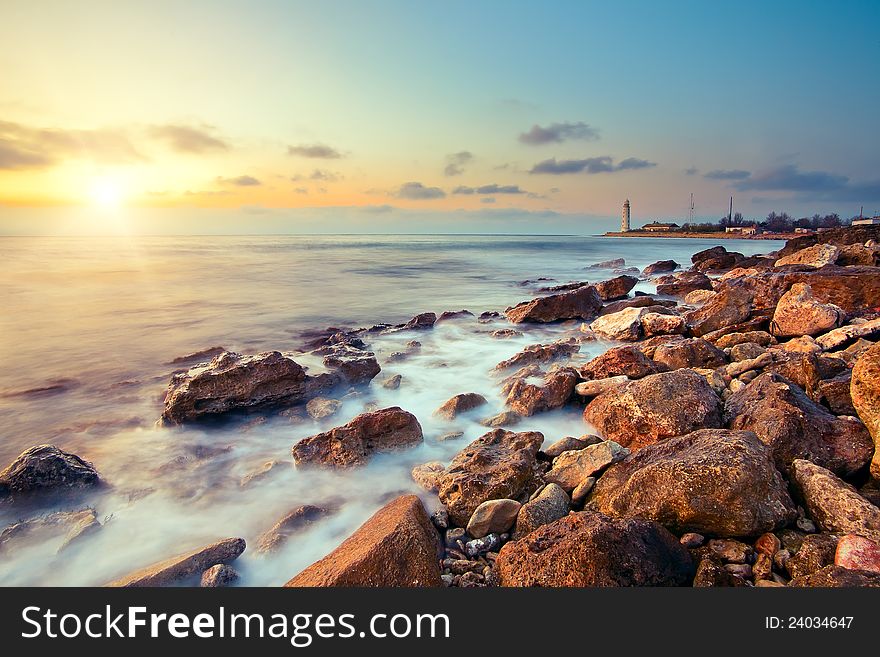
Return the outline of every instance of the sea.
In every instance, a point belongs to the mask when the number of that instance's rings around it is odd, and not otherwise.
[[[578,334],[578,322],[517,327],[524,335],[500,341],[489,333],[509,325],[503,317],[480,323],[476,317],[534,297],[537,287],[576,281],[598,282],[617,274],[588,266],[619,257],[638,269],[663,258],[688,265],[692,254],[717,243],[706,239],[578,236],[336,235],[332,236],[0,237],[0,469],[31,445],[50,443],[93,462],[108,485],[76,503],[94,510],[102,526],[59,552],[65,533],[38,530],[0,545],[0,585],[94,586],[104,584],[131,571],[222,538],[242,536],[250,545],[288,512],[303,504],[333,506],[334,514],[291,537],[281,549],[265,556],[249,548],[235,564],[244,586],[280,585],[332,550],[390,498],[403,493],[421,494],[430,510],[438,501],[411,481],[412,466],[431,461],[446,463],[462,448],[487,430],[479,421],[505,409],[494,365],[528,345]],[[465,310],[475,315],[439,324],[432,330],[378,335],[369,339],[383,369],[371,386],[345,398],[337,415],[315,422],[266,413],[207,426],[159,427],[163,395],[181,357],[217,346],[242,353],[300,350],[315,330],[402,323],[418,313]],[[342,472],[294,468],[290,450],[297,441],[346,422],[372,405],[401,407],[417,415],[426,437],[421,447],[375,456],[367,466]],[[525,418],[515,429],[542,431],[546,443],[591,431],[573,407]],[[474,391],[488,398],[489,405],[449,422],[432,413],[452,395]],[[69,504],[26,509],[0,504],[0,527],[71,508]],[[727,239],[717,242],[746,255],[776,251],[782,242]],[[585,362],[615,344],[600,340],[584,344],[574,362]],[[385,362],[409,340],[419,340],[422,350],[401,362]],[[403,375],[399,389],[385,389],[380,383],[393,374]],[[247,480],[269,462],[278,462],[265,476]],[[653,293],[655,285],[644,279],[634,289]],[[463,432],[457,440],[438,440],[451,432]]]

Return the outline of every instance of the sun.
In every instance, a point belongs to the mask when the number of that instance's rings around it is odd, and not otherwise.
[[[93,203],[97,206],[106,209],[115,209],[121,206],[124,199],[124,192],[122,187],[118,180],[110,177],[100,177],[93,180],[90,191],[90,196]]]

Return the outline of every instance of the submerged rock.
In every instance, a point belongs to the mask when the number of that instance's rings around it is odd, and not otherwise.
[[[107,584],[110,587],[149,587],[168,586],[181,583],[217,564],[227,564],[235,560],[244,552],[246,544],[243,538],[229,538],[147,567]]]
[[[378,511],[331,553],[305,569],[286,583],[287,587],[442,587],[438,557],[441,549],[439,536],[418,497],[407,495],[394,499]]]
[[[655,520],[677,534],[689,532],[719,536],[754,536],[788,524],[795,518],[796,513],[785,482],[773,463],[771,452],[753,433],[720,429],[705,429],[647,446],[612,466],[599,478],[587,503],[613,518],[638,516]]]
[[[278,549],[293,535],[306,529],[316,522],[326,517],[331,513],[328,509],[311,505],[301,505],[283,517],[257,539],[257,553],[264,553],[272,552]]]
[[[447,508],[450,518],[456,526],[464,527],[477,507],[485,501],[496,499],[516,499],[522,494],[533,479],[536,456],[543,442],[543,434],[536,432],[511,432],[496,428],[475,440],[455,456],[439,481],[439,498]]]
[[[453,420],[460,414],[469,411],[486,404],[487,400],[481,395],[477,393],[462,393],[452,397],[448,400],[435,411],[433,415],[449,420]]]
[[[101,485],[101,480],[98,473],[92,464],[71,453],[66,452],[53,445],[38,445],[25,450],[8,466],[0,474],[0,496],[89,488]]]
[[[11,552],[54,539],[62,539],[56,552],[60,553],[77,544],[78,541],[100,529],[101,525],[93,508],[78,511],[66,512],[57,512],[35,518],[17,522],[6,527],[0,534],[0,554]]]
[[[585,409],[584,418],[595,427],[603,437],[635,450],[663,439],[681,435],[703,428],[716,428],[721,426],[721,402],[704,378],[692,370],[681,369],[671,372],[664,372],[648,376],[596,397]]]
[[[421,443],[423,439],[422,429],[416,417],[398,407],[392,407],[358,415],[347,424],[301,440],[291,449],[296,465],[312,464],[342,468],[364,465],[374,453],[408,447]]]
[[[655,522],[641,519],[614,520],[595,512],[573,513],[533,531],[520,540],[506,543],[495,562],[501,586],[579,587],[636,586],[658,586],[679,585],[688,580],[692,572],[692,563],[688,552],[671,533]]]
[[[569,292],[542,297],[521,303],[507,310],[505,314],[512,323],[534,322],[545,323],[568,319],[578,319],[589,320],[596,316],[602,305],[602,301],[595,287],[591,286],[585,286]]]
[[[338,371],[347,382],[353,385],[365,384],[372,380],[381,370],[375,355],[371,352],[365,351],[344,345],[337,345],[333,351],[324,357],[323,364],[327,367]]]

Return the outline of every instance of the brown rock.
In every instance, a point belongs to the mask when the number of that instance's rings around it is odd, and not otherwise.
[[[441,476],[446,469],[443,463],[434,461],[414,466],[411,471],[411,478],[423,489],[430,492],[436,492],[439,482]]]
[[[600,297],[604,301],[610,301],[625,298],[632,289],[638,282],[638,278],[627,275],[622,275],[611,279],[597,283],[595,287]]]
[[[614,389],[631,381],[626,376],[622,375],[603,379],[595,379],[586,381],[579,383],[575,386],[575,392],[579,395],[585,397],[594,397]]]
[[[551,459],[555,458],[565,452],[575,450],[579,450],[602,441],[599,437],[587,434],[579,438],[569,436],[560,439],[543,450],[544,455]]]
[[[530,345],[510,358],[498,363],[495,367],[496,371],[516,367],[520,367],[541,362],[549,362],[561,359],[567,359],[573,354],[579,351],[580,347],[574,340],[562,340],[547,344]]]
[[[703,556],[700,561],[694,577],[692,586],[696,588],[721,587],[740,587],[747,586],[746,580],[728,571],[717,557],[709,556]]]
[[[880,539],[880,509],[869,502],[857,492],[855,488],[840,479],[828,470],[806,460],[798,459],[792,463],[792,483],[798,494],[802,498],[810,516],[821,529],[830,532],[859,534],[876,540]]]
[[[752,296],[748,291],[735,288],[718,290],[719,293],[697,310],[692,311],[685,316],[693,334],[698,337],[723,328],[735,325],[748,319],[752,309]]]
[[[499,428],[507,426],[514,426],[522,421],[522,416],[514,411],[504,411],[491,417],[481,420],[480,425],[492,428]]]
[[[784,472],[788,470],[793,460],[801,458],[808,459],[839,474],[847,475],[855,472],[867,463],[874,448],[863,425],[857,421],[836,417],[807,397],[802,390],[776,373],[763,373],[744,388],[728,397],[725,406],[725,417],[731,429],[753,431],[773,452],[777,467]]]
[[[788,586],[795,587],[846,588],[865,587],[880,587],[880,574],[872,573],[866,571],[852,570],[830,564],[813,574],[792,579]]]
[[[781,541],[774,533],[765,533],[760,536],[755,543],[755,548],[756,552],[763,554],[771,558],[781,549]]]
[[[641,318],[642,326],[645,336],[649,337],[659,335],[684,334],[687,330],[687,325],[683,317],[676,315],[669,315],[652,312],[644,314]]]
[[[543,435],[537,432],[525,432],[517,433],[496,429],[478,438],[456,455],[439,481],[439,498],[447,508],[451,519],[457,526],[464,527],[478,506],[486,501],[494,499],[516,499],[525,491],[533,477],[536,455],[543,441]]]
[[[328,354],[324,356],[323,363],[326,367],[337,370],[348,383],[355,385],[365,384],[372,380],[381,370],[375,355],[371,352],[365,351],[343,344],[339,344]]]
[[[644,312],[644,308],[628,308],[618,312],[601,316],[590,324],[590,329],[599,335],[611,340],[630,341],[639,340],[643,334],[641,317]]]
[[[339,400],[317,397],[310,400],[306,405],[306,411],[313,419],[318,420],[326,418],[336,414],[340,408],[342,404]]]
[[[836,264],[843,266],[861,265],[868,266],[880,266],[880,250],[877,246],[869,247],[862,244],[850,244],[839,247],[840,251]]]
[[[842,537],[838,543],[834,558],[834,564],[846,568],[880,574],[880,543],[858,535],[849,534]]]
[[[509,321],[514,323],[533,322],[545,323],[568,319],[578,319],[589,320],[596,316],[602,305],[602,301],[596,288],[592,286],[584,286],[572,291],[538,298],[521,303],[507,310],[505,314]]]
[[[200,583],[201,588],[216,588],[228,586],[236,582],[239,578],[239,574],[232,567],[225,564],[216,564],[203,572]]]
[[[865,351],[858,357],[852,370],[851,393],[852,403],[873,439],[875,449],[871,466],[871,474],[875,479],[880,480],[880,342]]]
[[[639,295],[634,297],[605,304],[599,314],[601,316],[615,313],[628,308],[642,308],[656,306],[660,306],[668,308],[674,307],[678,304],[674,300],[660,299],[654,297],[650,295]]]
[[[422,442],[423,438],[421,426],[414,415],[397,407],[392,407],[358,415],[347,424],[302,440],[292,447],[292,454],[297,465],[310,464],[343,468],[364,465],[375,452],[392,450],[415,445]]]
[[[520,540],[508,543],[503,547],[496,562],[496,568],[501,586],[581,587],[608,586],[656,586],[679,585],[688,580],[692,571],[691,557],[673,535],[656,523],[641,519],[613,520],[596,512],[578,512],[538,528]]]
[[[85,509],[77,511],[60,511],[16,522],[4,528],[0,533],[0,555],[22,550],[31,550],[38,545],[45,545],[48,541],[61,540],[56,552],[60,554],[83,539],[91,535],[102,527],[93,509]]]
[[[530,383],[525,379],[519,379],[514,382],[508,393],[506,403],[519,415],[528,416],[562,407],[572,397],[578,378],[577,374],[573,368],[560,368],[548,373],[541,385]]]
[[[0,496],[89,488],[99,486],[101,482],[99,475],[92,464],[71,453],[65,452],[53,445],[39,445],[27,449],[0,473]]]
[[[846,312],[833,304],[821,303],[815,298],[809,285],[804,283],[796,283],[780,299],[776,307],[770,326],[772,334],[778,337],[807,336],[815,336],[840,326],[846,320]]]
[[[806,265],[817,268],[832,264],[836,262],[840,254],[840,249],[834,245],[826,244],[818,244],[814,246],[805,248],[786,256],[779,258],[775,263],[774,267],[781,267],[787,265]]]
[[[661,260],[648,265],[641,273],[646,276],[673,271],[679,267],[679,264],[673,260]]]
[[[750,331],[743,333],[732,333],[719,337],[715,342],[715,346],[721,349],[729,348],[739,344],[751,342],[759,344],[760,346],[767,347],[775,341],[773,337],[766,331]]]
[[[712,290],[712,286],[711,279],[703,273],[692,271],[686,271],[674,275],[664,276],[658,279],[656,288],[658,294],[662,295],[678,297],[683,297],[696,290]]]
[[[856,416],[857,412],[853,404],[851,394],[851,382],[852,372],[849,370],[831,379],[818,381],[818,400],[830,409],[833,414],[838,415]]]
[[[545,481],[557,484],[566,492],[570,493],[586,479],[597,474],[608,466],[621,460],[629,454],[629,450],[612,441],[604,441],[581,449],[564,452],[554,459],[552,468],[542,477]]]
[[[166,586],[180,583],[191,577],[200,574],[215,564],[226,564],[237,559],[245,549],[246,545],[243,538],[229,538],[218,542],[169,559],[147,567],[107,584],[110,587],[151,587]]]
[[[711,539],[707,544],[708,549],[716,556],[724,562],[741,564],[746,563],[752,559],[753,555],[753,551],[750,546],[742,542],[730,539]]]
[[[658,346],[654,352],[653,360],[664,365],[671,370],[675,370],[683,368],[695,368],[714,369],[727,364],[727,358],[721,350],[702,338],[691,338]]]
[[[651,375],[595,398],[586,408],[584,414],[585,420],[595,426],[603,437],[635,450],[663,439],[688,433],[694,430],[721,426],[721,401],[703,377],[691,370],[683,369]]]
[[[784,481],[774,465],[769,451],[753,433],[720,429],[705,429],[642,448],[607,470],[599,479],[588,502],[604,513],[616,517],[639,516],[655,520],[676,533],[692,532],[724,536],[754,536],[783,526],[795,518],[795,510]]]
[[[516,526],[511,537],[514,542],[527,535],[539,527],[546,525],[568,515],[570,506],[570,498],[563,489],[554,483],[550,483],[542,489],[538,495],[522,506],[516,519]]]
[[[448,400],[434,412],[434,415],[449,420],[453,420],[460,414],[486,404],[487,400],[481,395],[477,393],[463,393],[454,396]]]
[[[307,568],[286,583],[285,587],[442,587],[438,557],[441,550],[439,536],[417,496],[407,495],[396,498],[383,507],[331,553]]]
[[[872,337],[880,333],[880,318],[858,323],[853,323],[832,330],[825,334],[818,337],[815,342],[822,349],[828,351],[842,347],[848,342],[854,339]]]
[[[316,522],[328,516],[331,511],[327,509],[311,505],[303,505],[296,508],[282,518],[270,529],[262,534],[257,540],[257,553],[266,553],[274,551],[281,547],[293,534],[303,531]]]
[[[467,534],[475,538],[482,538],[491,533],[504,533],[512,527],[522,506],[518,501],[510,499],[497,499],[484,502],[476,508],[467,525]]]
[[[624,375],[631,379],[637,379],[666,370],[666,366],[660,366],[648,357],[636,346],[629,345],[613,348],[594,358],[580,368],[579,373],[585,379],[601,379]]]

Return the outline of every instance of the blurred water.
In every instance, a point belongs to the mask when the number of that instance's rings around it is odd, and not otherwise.
[[[367,392],[346,401],[338,416],[319,422],[294,423],[283,417],[222,427],[169,429],[154,427],[174,358],[217,345],[245,353],[299,349],[304,331],[330,326],[351,327],[403,322],[418,312],[468,309],[475,313],[499,310],[533,295],[518,282],[545,276],[559,282],[608,279],[613,272],[583,269],[591,263],[621,257],[636,268],[669,257],[685,265],[693,252],[716,244],[705,240],[658,238],[619,239],[573,236],[415,236],[233,237],[0,238],[0,357],[0,467],[30,445],[50,442],[92,461],[112,487],[88,498],[105,527],[59,557],[57,540],[30,546],[0,557],[0,584],[95,585],[185,549],[228,536],[242,536],[250,542],[298,504],[343,501],[339,512],[293,540],[272,557],[257,557],[249,550],[239,562],[245,585],[279,585],[334,547],[396,491],[418,491],[408,475],[412,465],[431,460],[446,461],[485,430],[477,421],[503,408],[492,366],[528,344],[561,338],[575,326],[526,327],[526,336],[500,342],[488,333],[506,324],[503,319],[488,325],[469,320],[444,323],[431,331],[380,336],[371,343],[384,368]],[[425,444],[415,449],[380,457],[363,469],[341,473],[294,470],[289,449],[299,439],[348,421],[371,403],[400,406],[416,414],[425,429]],[[541,430],[548,441],[587,431],[578,412],[560,411],[531,417],[516,428]],[[491,406],[452,423],[433,418],[431,412],[454,394],[473,391],[488,397]],[[286,463],[260,482],[242,489],[239,479],[270,459]],[[748,255],[780,248],[777,242],[724,240],[725,247]],[[423,342],[421,354],[387,366],[383,358],[413,338]],[[400,390],[384,390],[379,382],[395,372],[404,376]],[[610,346],[598,342],[584,347],[577,359],[586,360]],[[0,527],[17,519],[16,511],[0,508]],[[437,437],[454,429],[466,432],[459,440],[440,442]],[[649,281],[636,288],[651,291]]]

